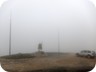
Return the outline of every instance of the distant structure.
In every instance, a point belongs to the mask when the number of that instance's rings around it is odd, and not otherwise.
[[[39,43],[38,46],[38,52],[42,51],[42,43]]]
[[[38,46],[38,50],[35,54],[35,56],[40,57],[46,56],[45,52],[41,50],[43,49],[42,44],[43,43],[39,43]]]

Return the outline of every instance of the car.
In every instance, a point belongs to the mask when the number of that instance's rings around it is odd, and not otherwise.
[[[80,51],[79,53],[75,54],[80,57],[84,57],[91,58],[95,58],[96,54],[95,51],[85,50]]]

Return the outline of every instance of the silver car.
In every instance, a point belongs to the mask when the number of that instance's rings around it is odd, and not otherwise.
[[[95,51],[85,50],[80,51],[82,52],[77,53],[77,56],[90,58],[95,58],[96,54]]]

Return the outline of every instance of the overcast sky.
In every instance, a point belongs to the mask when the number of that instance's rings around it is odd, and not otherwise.
[[[90,2],[86,0],[10,0],[6,2],[5,2],[0,9],[0,55],[6,55],[8,54],[9,44],[9,32],[10,20],[10,16],[11,14],[12,32],[12,53],[22,53],[33,52],[37,51],[38,44],[41,43],[43,44],[43,50],[46,51],[57,52],[58,50],[58,33],[59,33],[60,51],[63,52],[76,52],[82,50],[88,49],[89,50],[94,50],[96,49],[95,42],[96,42],[95,35],[96,31],[95,29],[96,20],[95,22],[96,17],[95,6]]]

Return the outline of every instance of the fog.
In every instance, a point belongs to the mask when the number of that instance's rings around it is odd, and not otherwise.
[[[0,55],[8,55],[9,51],[9,38],[10,24],[10,20],[12,25],[11,28],[12,32],[11,36],[11,40],[12,54],[19,53],[29,53],[36,52],[38,47],[38,43],[42,43],[43,47],[43,51],[48,52],[58,52],[58,41],[60,45],[60,52],[77,52],[81,50],[95,50],[96,52],[96,44],[95,46],[96,40],[96,18],[96,12],[95,7],[92,3],[87,0],[10,0],[6,2],[5,2],[0,9]],[[10,19],[11,17],[11,21]]]

